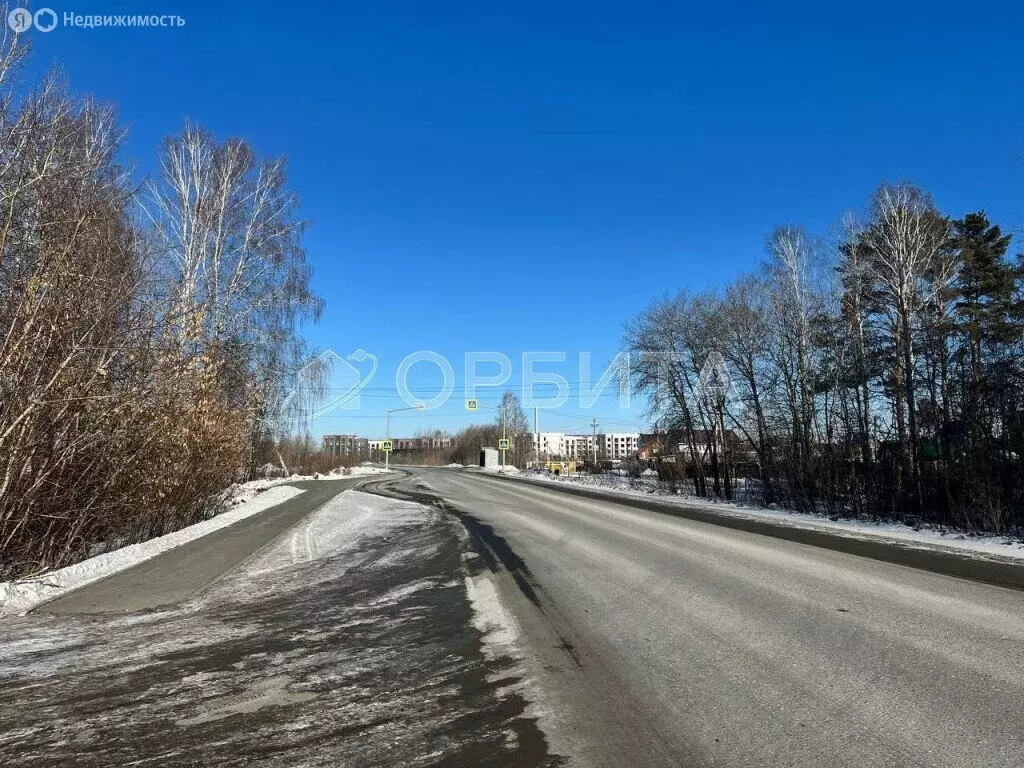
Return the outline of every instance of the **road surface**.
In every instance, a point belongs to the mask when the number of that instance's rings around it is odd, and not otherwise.
[[[37,613],[73,615],[135,612],[179,604],[208,586],[279,536],[311,512],[339,493],[356,485],[360,478],[336,480],[302,481],[291,484],[305,492],[264,512],[170,550],[126,570],[71,592],[36,609]]]
[[[458,514],[493,566],[503,603],[516,620],[534,677],[555,698],[544,724],[555,750],[582,765],[661,766],[1014,766],[1024,765],[1024,593],[845,554],[460,471],[417,469],[408,481],[375,490],[418,499]]]
[[[299,483],[306,493],[50,604],[46,609],[0,621],[0,763],[6,768],[145,766],[251,766],[289,768],[375,768],[379,766],[556,768],[566,762],[550,750],[516,685],[516,672],[508,661],[483,654],[480,633],[474,626],[463,574],[465,536],[458,520],[429,508],[345,489],[352,481]]]

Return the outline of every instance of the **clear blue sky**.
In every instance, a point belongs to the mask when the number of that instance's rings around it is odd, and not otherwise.
[[[306,3],[83,0],[54,10],[81,13],[174,13],[187,19],[183,29],[64,29],[34,34],[37,67],[61,63],[75,88],[115,103],[131,130],[128,151],[149,172],[160,140],[190,118],[222,136],[245,135],[264,154],[286,154],[311,227],[306,243],[328,308],[320,326],[307,331],[312,344],[347,354],[360,347],[380,358],[380,371],[364,392],[360,410],[320,423],[319,430],[380,434],[383,408],[401,404],[390,389],[398,362],[408,353],[427,348],[450,357],[460,378],[463,351],[497,349],[517,362],[523,350],[565,350],[571,362],[585,348],[602,364],[615,354],[623,322],[653,298],[680,287],[720,285],[761,258],[765,236],[776,223],[799,222],[824,236],[843,210],[862,207],[878,181],[909,179],[932,191],[943,210],[956,215],[981,208],[1007,229],[1021,230],[1024,195],[1024,12],[1020,3],[684,4],[615,3],[365,2]],[[609,431],[641,420],[642,408],[620,413],[611,397],[590,411],[561,409],[580,417],[545,415],[541,428],[585,428],[585,419],[596,414]],[[410,433],[419,426],[456,427],[469,421],[458,396],[442,410],[395,423],[394,433]],[[412,386],[435,386],[440,377],[426,367],[414,369]],[[555,368],[573,383],[580,378],[572,362]]]

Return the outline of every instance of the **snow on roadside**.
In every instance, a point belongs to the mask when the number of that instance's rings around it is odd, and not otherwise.
[[[484,467],[480,469],[485,472],[497,474],[519,474],[520,470],[516,467],[511,465],[504,465],[502,466]]]
[[[507,656],[522,658],[522,653],[519,647],[521,630],[516,620],[501,602],[496,586],[487,572],[475,576],[466,572],[465,583],[468,598],[473,610],[471,619],[474,627],[482,634],[483,652],[490,660]],[[469,553],[473,557],[479,557],[474,553]]]
[[[234,484],[227,489],[224,497],[227,504],[235,505],[249,501],[267,489],[281,485],[304,481],[355,478],[391,473],[382,467],[372,466],[358,466],[349,468],[347,473],[341,468],[335,469],[328,475],[301,475],[295,474],[285,477],[259,479],[243,483]]]
[[[613,494],[651,499],[681,507],[706,509],[725,516],[773,522],[788,526],[822,531],[855,538],[880,539],[913,547],[950,551],[972,557],[1001,557],[1024,562],[1024,541],[1005,536],[989,535],[969,535],[949,528],[945,533],[933,527],[916,528],[901,523],[864,520],[833,520],[826,516],[795,512],[790,510],[743,506],[735,503],[713,501],[686,496],[673,496],[663,491],[659,492],[653,484],[642,479],[634,482],[641,487],[623,487],[621,477],[607,478],[603,475],[557,476],[539,473],[529,475],[529,480],[537,483],[578,485]]]
[[[245,565],[244,570],[259,573],[286,568],[291,565],[315,561],[357,549],[365,539],[390,535],[394,529],[414,525],[422,521],[424,507],[416,503],[387,498],[354,490],[347,490],[335,496],[296,525],[280,540],[254,560]],[[398,547],[390,556],[395,557],[406,557],[417,553]]]
[[[294,487],[283,486],[268,488],[255,499],[247,498],[241,494],[237,497],[245,499],[228,511],[209,519],[156,538],[98,555],[67,567],[28,580],[0,583],[0,616],[23,614],[35,607],[74,589],[99,580],[150,559],[157,555],[270,508],[304,492]]]
[[[547,738],[551,749],[554,753],[571,754],[573,747],[567,735],[568,728],[565,715],[568,703],[555,700],[560,681],[554,679],[547,663],[538,656],[527,641],[523,628],[513,613],[504,603],[495,576],[486,569],[474,576],[474,562],[481,557],[475,552],[466,550],[463,554],[465,588],[472,612],[470,620],[481,636],[481,650],[487,660],[512,664],[488,680],[503,683],[497,694],[501,697],[517,693],[527,704],[524,714],[534,719]]]
[[[11,582],[0,582],[0,616],[24,614],[41,604],[72,590],[124,570],[164,552],[277,505],[304,492],[288,484],[302,481],[348,479],[387,473],[383,468],[374,466],[351,467],[347,475],[340,468],[329,475],[293,475],[289,477],[261,479],[232,485],[223,493],[219,504],[227,510],[211,518],[160,537],[100,554],[64,568],[46,573],[34,578]]]

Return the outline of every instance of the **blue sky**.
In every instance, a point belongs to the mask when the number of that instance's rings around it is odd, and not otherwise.
[[[879,181],[909,179],[932,191],[943,210],[955,215],[984,207],[993,220],[1017,232],[1024,212],[1024,17],[1020,3],[764,4],[396,2],[303,3],[81,0],[73,6],[51,6],[60,14],[166,13],[184,16],[187,25],[171,29],[67,29],[34,35],[35,69],[63,65],[75,90],[114,102],[131,132],[127,152],[147,174],[161,140],[189,118],[223,136],[244,135],[263,153],[289,156],[292,182],[312,223],[306,243],[327,308],[321,325],[306,330],[311,343],[346,355],[359,347],[379,358],[379,371],[363,392],[359,409],[319,422],[316,430],[380,434],[383,409],[402,405],[393,389],[394,371],[406,354],[427,348],[451,359],[461,386],[463,353],[493,349],[510,356],[518,381],[523,350],[564,350],[568,363],[547,367],[578,383],[578,353],[591,351],[596,375],[616,352],[623,322],[655,297],[684,286],[697,290],[723,284],[762,258],[765,236],[778,223],[797,222],[824,236],[845,209],[862,207]],[[542,429],[582,429],[595,414],[609,432],[643,421],[640,405],[621,412],[613,396],[586,411],[574,403],[542,417]],[[395,434],[426,427],[455,428],[470,421],[457,392],[449,406],[395,422]],[[414,390],[427,392],[441,381],[436,369],[421,364],[409,377]]]

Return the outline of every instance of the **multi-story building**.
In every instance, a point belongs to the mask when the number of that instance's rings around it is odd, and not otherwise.
[[[446,449],[452,447],[454,440],[450,437],[441,437],[436,436],[432,437],[424,437],[416,438],[419,450],[431,450]]]
[[[424,451],[446,449],[452,447],[454,443],[453,439],[449,437],[391,437],[393,451]],[[379,451],[384,441],[384,438],[368,440],[368,450],[373,451]]]
[[[620,460],[636,455],[639,447],[639,433],[601,433],[595,436],[591,434],[563,435],[561,441],[563,449],[561,455],[566,459],[593,460],[595,453],[598,460]]]
[[[535,448],[542,456],[546,456],[552,458],[561,458],[565,455],[567,434],[558,432],[541,432],[535,434]]]
[[[607,460],[620,460],[637,455],[640,435],[636,433],[604,433],[598,435],[598,452],[599,458]]]
[[[595,440],[593,434],[578,434],[576,435],[566,435],[564,443],[565,448],[564,457],[570,459],[590,460],[594,453]]]
[[[362,438],[355,435],[345,434],[337,434],[333,435],[324,435],[322,439],[322,450],[334,456],[366,456],[369,451],[369,442],[366,438]]]

